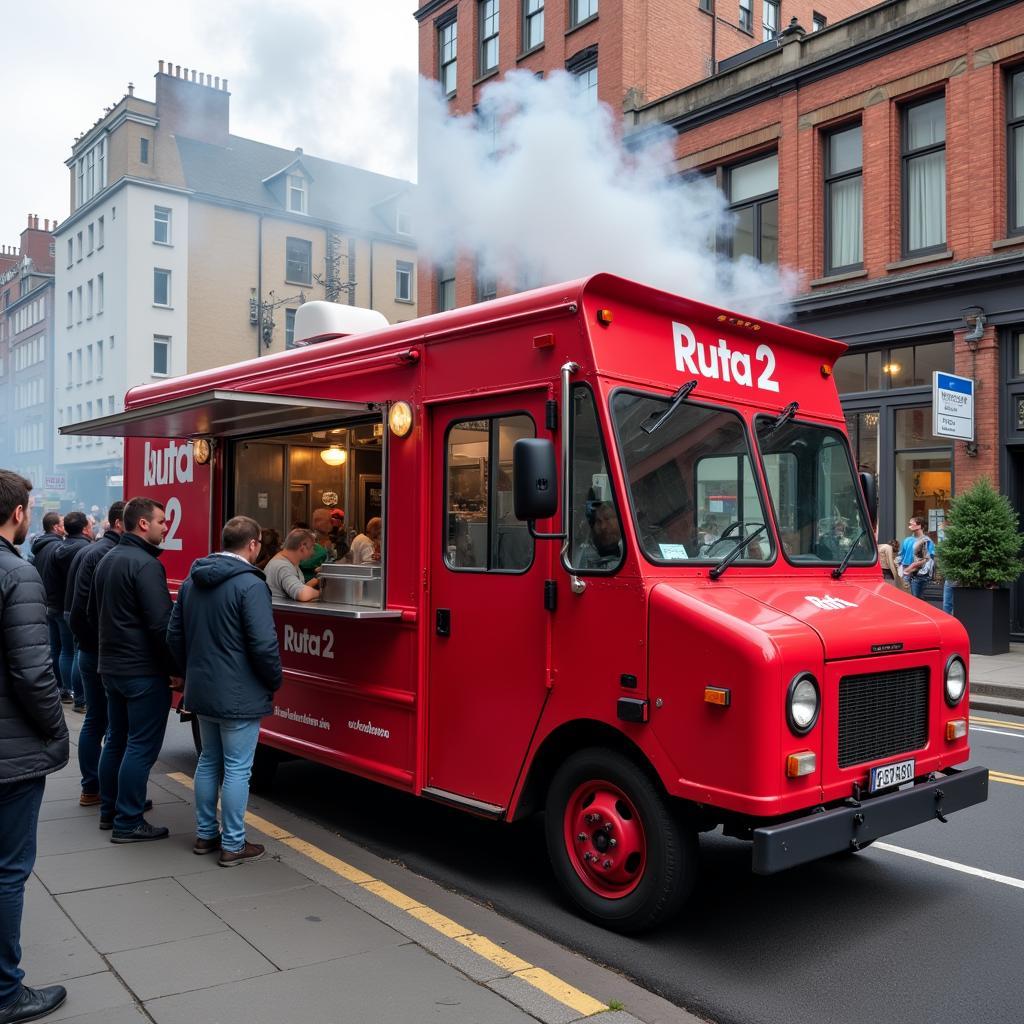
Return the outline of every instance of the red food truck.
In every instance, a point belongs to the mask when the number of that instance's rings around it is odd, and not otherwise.
[[[877,838],[987,799],[987,770],[953,767],[968,760],[968,639],[960,623],[882,579],[872,528],[873,481],[852,460],[832,371],[843,344],[604,275],[342,337],[231,366],[134,388],[123,414],[65,428],[65,432],[125,437],[125,494],[161,499],[170,522],[163,559],[174,590],[194,559],[216,549],[223,521],[243,513],[284,534],[294,523],[324,522],[317,509],[344,509],[347,530],[383,519],[379,553],[365,562],[329,561],[320,568],[322,600],[308,604],[274,599],[286,679],[260,732],[259,772],[286,756],[307,758],[486,817],[512,821],[543,809],[553,873],[582,914],[623,932],[648,928],[678,910],[694,887],[699,833],[717,828],[752,843],[752,870],[763,874],[866,847]]]

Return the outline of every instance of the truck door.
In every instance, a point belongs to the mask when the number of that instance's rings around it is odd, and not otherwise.
[[[429,560],[431,585],[427,789],[439,795],[486,805],[492,812],[507,805],[545,700],[548,613],[545,609],[545,580],[549,575],[553,545],[532,540],[525,525],[514,518],[512,494],[512,452],[516,439],[544,435],[544,391],[536,391],[435,407],[432,414],[431,520]]]

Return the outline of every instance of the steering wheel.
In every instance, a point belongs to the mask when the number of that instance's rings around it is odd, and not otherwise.
[[[747,532],[743,529],[748,526],[755,529],[764,525],[764,522],[736,520],[729,524],[718,539],[709,545],[708,549],[704,553],[703,557],[708,558],[724,557],[734,548],[736,543],[742,539],[739,531]],[[736,536],[731,535],[737,530]]]

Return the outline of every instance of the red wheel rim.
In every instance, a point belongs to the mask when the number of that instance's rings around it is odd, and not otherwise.
[[[646,840],[641,818],[630,798],[617,785],[601,780],[591,780],[577,787],[567,802],[564,814],[564,841],[569,859],[580,879],[592,892],[606,899],[621,899],[635,890],[643,876],[646,864]]]

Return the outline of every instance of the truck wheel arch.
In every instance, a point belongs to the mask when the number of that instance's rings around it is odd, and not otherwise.
[[[621,731],[603,722],[587,719],[580,719],[564,723],[545,737],[529,764],[526,779],[507,821],[519,821],[543,809],[549,785],[558,766],[575,751],[589,747],[604,747],[619,752],[630,759],[649,775],[659,789],[664,790],[660,778],[643,751]]]

